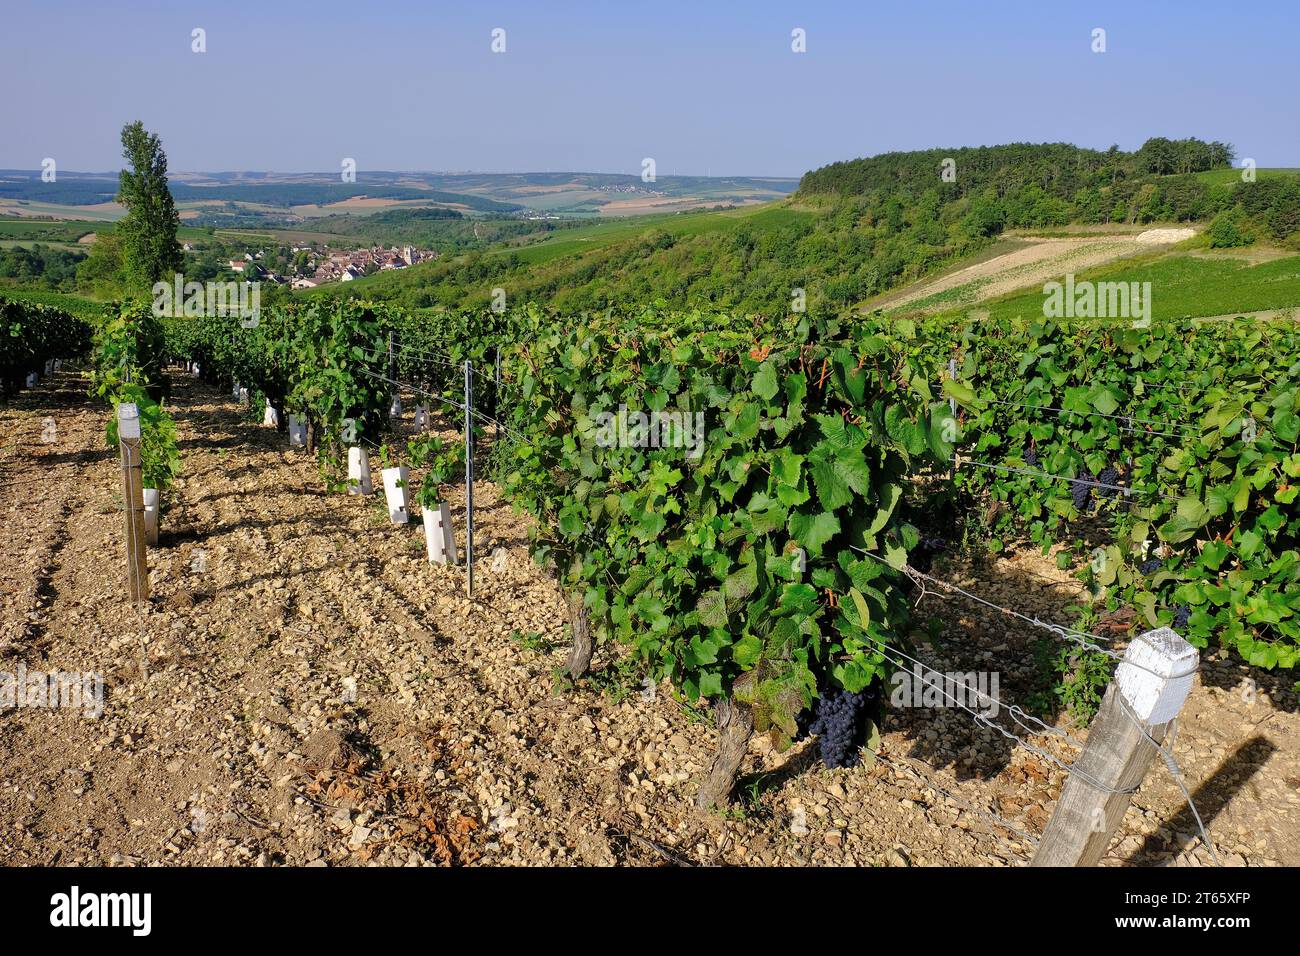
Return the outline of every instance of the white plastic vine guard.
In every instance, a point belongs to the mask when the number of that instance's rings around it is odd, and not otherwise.
[[[394,524],[406,524],[409,520],[406,486],[408,479],[408,469],[403,466],[386,468],[382,472],[383,484],[390,520]]]
[[[373,491],[368,453],[366,449],[359,447],[350,447],[348,454],[348,493],[353,494],[370,495]]]
[[[53,360],[53,371],[57,373],[57,372],[61,371],[62,364],[62,360],[57,358]]]
[[[289,442],[291,448],[301,448],[306,446],[306,426],[297,415],[290,414],[288,430],[289,432]]]
[[[425,508],[422,515],[426,539],[426,546],[429,563],[457,565],[458,559],[454,539],[450,509],[447,503],[443,502],[433,509]]]
[[[48,376],[53,373],[54,367],[54,359],[50,359],[45,361],[45,375]]]
[[[390,406],[390,417],[395,418],[399,418],[402,414],[402,405],[400,396],[395,396]]]
[[[143,497],[146,539],[148,544],[156,546],[159,541],[159,504],[160,494],[157,488],[143,488]]]
[[[39,377],[37,373],[33,372],[28,374],[26,381],[26,388],[32,388],[38,384]]]
[[[273,406],[268,403],[265,408],[263,423],[266,426],[278,428],[280,420],[278,411]]]
[[[238,400],[241,405],[245,405],[249,403],[249,393],[247,388],[241,387],[238,391]]]
[[[201,375],[201,368],[199,363],[196,362],[192,364],[194,375],[197,377]]]
[[[428,409],[426,405],[416,405],[415,410],[414,424],[417,430],[422,430],[426,428],[428,424]]]
[[[232,388],[232,397],[237,398],[240,396],[241,389],[240,385],[236,381]]]
[[[1116,669],[1116,680],[1121,693],[1138,718],[1153,726],[1168,723],[1178,715],[1189,693],[1199,662],[1199,652],[1168,626],[1142,633],[1128,646],[1124,659]]]

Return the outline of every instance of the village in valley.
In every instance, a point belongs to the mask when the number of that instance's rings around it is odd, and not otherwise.
[[[304,289],[337,282],[346,282],[375,272],[401,269],[437,258],[438,252],[416,248],[411,245],[344,250],[331,248],[328,244],[290,247],[287,266],[282,262],[278,272],[264,250],[243,253],[242,257],[230,258],[227,263],[229,270],[240,275],[247,281],[262,281],[274,284],[288,284],[294,289]],[[191,246],[187,243],[185,249],[192,252]]]

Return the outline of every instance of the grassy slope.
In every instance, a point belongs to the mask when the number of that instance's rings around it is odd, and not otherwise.
[[[773,228],[816,213],[781,202],[737,209],[636,217],[607,221],[565,230],[526,244],[500,246],[488,251],[488,255],[517,255],[526,266],[542,265],[564,257],[578,257],[623,241],[634,239],[651,232],[662,231],[679,238],[735,229],[745,224],[757,230]],[[413,270],[401,270],[397,273],[380,273],[355,280],[348,284],[350,292],[359,293],[368,290],[379,298],[390,283],[401,281],[409,282]],[[336,283],[309,290],[300,290],[296,295],[310,297],[337,289]],[[418,264],[414,270],[423,270]]]
[[[1174,252],[1119,262],[1080,274],[1075,280],[1138,282],[1151,282],[1152,319],[1177,319],[1300,307],[1300,256],[1289,256],[1255,264],[1244,259]],[[1006,296],[980,305],[993,318],[1034,318],[1042,316],[1044,298],[1041,286]]]
[[[1195,174],[1201,181],[1211,185],[1226,185],[1241,181],[1242,170],[1230,168],[1205,171]],[[1256,175],[1258,180],[1295,176],[1300,176],[1300,168],[1256,168]]]
[[[77,295],[50,291],[13,288],[5,285],[0,285],[0,299],[33,303],[55,307],[94,322],[102,311],[103,303]]]
[[[747,223],[757,229],[781,225],[798,218],[814,214],[795,209],[784,203],[778,203],[732,210],[641,216],[573,228],[525,245],[500,249],[498,253],[515,252],[524,263],[539,264],[568,255],[576,255],[602,248],[622,240],[633,239],[652,231],[660,230],[679,238],[713,232],[730,230]]]
[[[90,220],[64,220],[58,221],[23,219],[0,219],[0,240],[11,240],[23,242],[75,243],[82,237],[90,233],[103,234],[111,232],[114,227],[110,222]],[[178,238],[184,241],[195,239],[210,238],[208,230],[181,225],[178,231]]]

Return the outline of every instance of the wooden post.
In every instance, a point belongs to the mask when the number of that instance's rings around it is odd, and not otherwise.
[[[493,436],[495,441],[499,436],[501,410],[500,403],[500,390],[501,386],[500,371],[500,355],[499,346],[494,346],[494,367],[493,409],[492,414],[495,422]]]
[[[948,365],[948,376],[950,380],[956,380],[956,358],[950,358]],[[949,404],[951,416],[955,427],[957,419],[957,404],[956,399],[950,397]],[[950,469],[949,479],[951,481],[955,480],[957,464],[954,455],[954,460]]]
[[[951,381],[956,379],[956,358],[950,358],[948,365],[948,377]],[[955,398],[949,398],[950,412],[955,420],[957,413],[957,404]]]
[[[1076,759],[1033,859],[1032,866],[1095,866],[1102,859],[1132,799],[1168,730],[1184,704],[1199,663],[1199,652],[1169,627],[1143,633],[1130,644],[1092,724],[1084,751]]]
[[[472,596],[473,588],[473,439],[472,420],[472,368],[470,360],[466,360],[464,364],[465,457],[466,495],[466,577],[467,595]]]
[[[149,587],[145,545],[145,521],[142,478],[141,451],[141,430],[138,408],[134,403],[121,403],[117,408],[119,441],[121,454],[124,509],[126,518],[126,546],[129,596],[133,603],[148,601]]]

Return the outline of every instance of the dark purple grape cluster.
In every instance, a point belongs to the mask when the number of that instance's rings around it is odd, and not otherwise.
[[[1151,576],[1158,572],[1162,566],[1162,561],[1158,558],[1151,558],[1140,564],[1140,570],[1143,575],[1147,576]]]
[[[1092,501],[1094,488],[1089,484],[1083,481],[1071,480],[1070,484],[1073,501],[1076,508],[1081,514],[1089,513],[1092,508]]]
[[[934,556],[948,548],[948,540],[940,536],[927,536],[923,535],[920,539],[917,546],[910,552],[908,563],[917,570],[927,574],[931,570]]]
[[[868,708],[874,696],[867,691],[856,693],[830,688],[818,698],[816,719],[809,725],[809,731],[817,735],[822,760],[827,769],[856,766],[860,760],[859,750],[866,744]]]
[[[799,712],[795,717],[797,731],[793,739],[797,742],[804,739],[809,735],[811,726],[815,720],[816,700],[812,706]]]
[[[1030,446],[1025,452],[1023,457],[1026,464],[1030,467],[1036,467],[1038,464],[1038,456],[1036,447]]]
[[[1191,610],[1187,605],[1180,605],[1175,610],[1172,626],[1175,629],[1182,629],[1186,627],[1190,618]]]
[[[1109,466],[1100,472],[1094,479],[1098,484],[1109,486],[1119,486],[1119,471],[1113,466]],[[1095,488],[1098,498],[1103,499],[1113,498],[1119,493],[1114,487]]]

